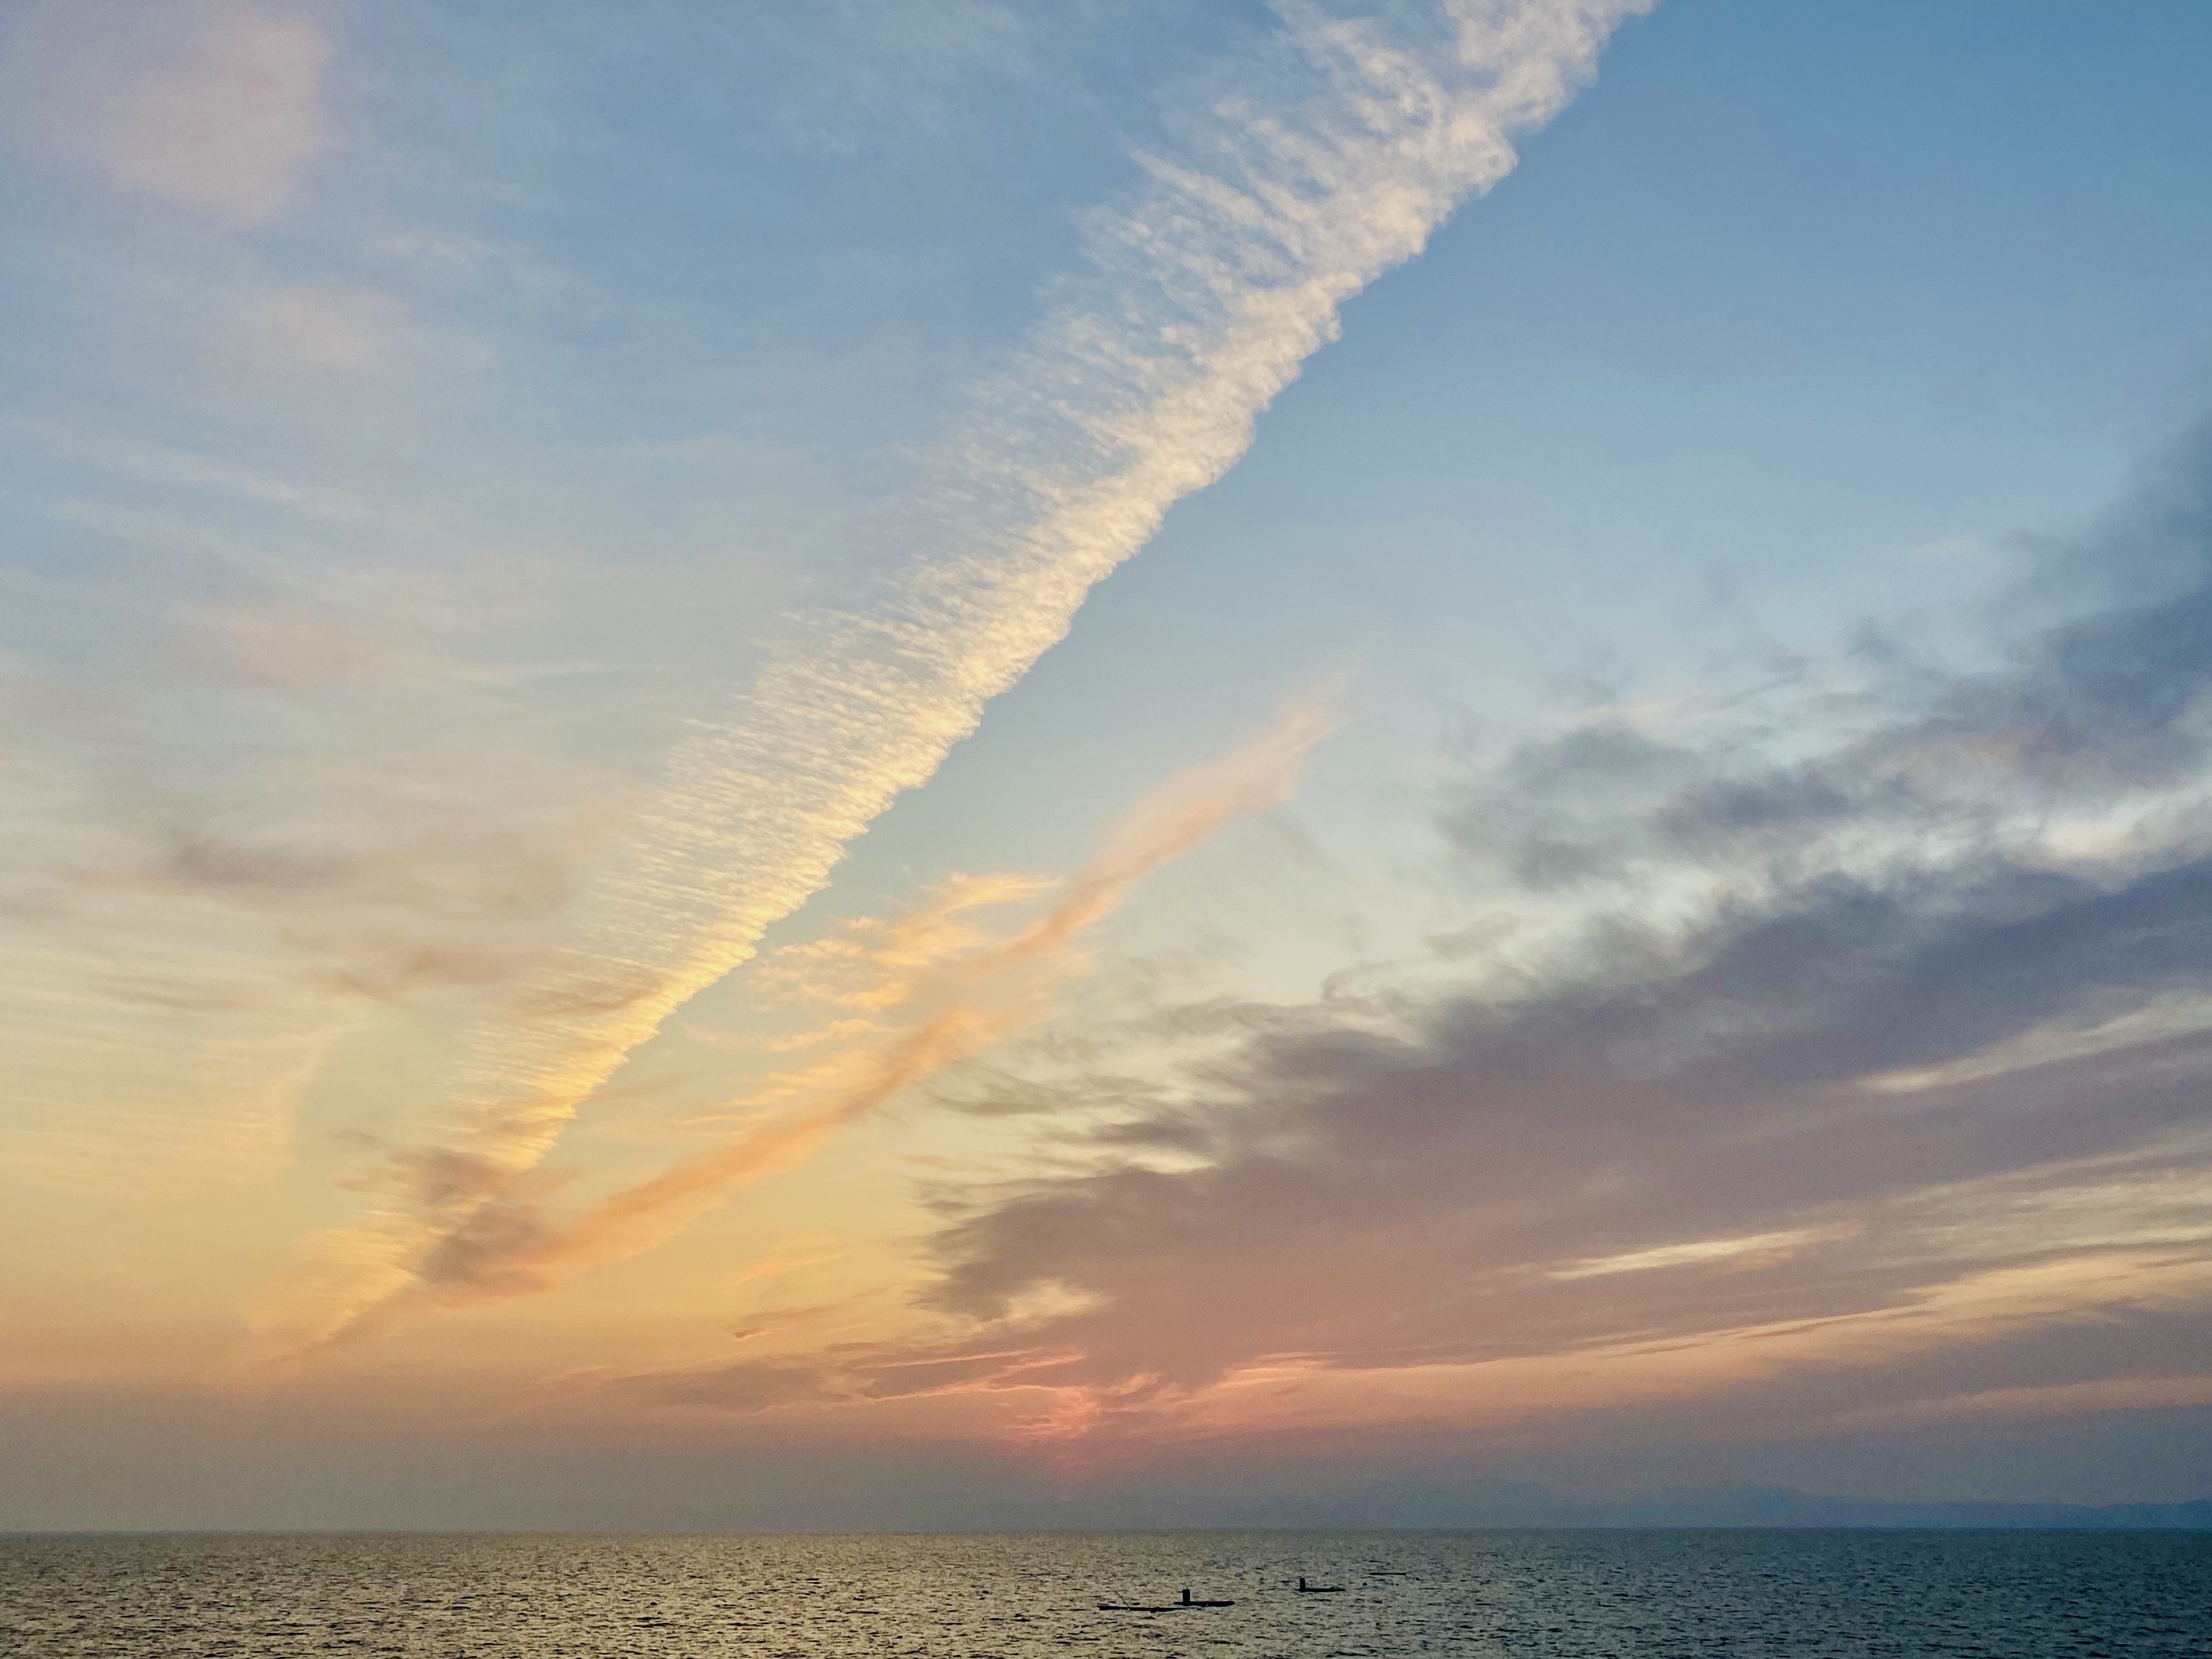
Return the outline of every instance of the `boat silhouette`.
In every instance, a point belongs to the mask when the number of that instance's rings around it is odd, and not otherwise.
[[[1234,1607],[1234,1600],[1194,1598],[1190,1588],[1185,1587],[1178,1601],[1164,1604],[1114,1603],[1102,1601],[1096,1605],[1100,1611],[1154,1613],[1188,1609]]]
[[[1310,1584],[1302,1575],[1297,1580],[1296,1588],[1298,1594],[1323,1594],[1345,1593],[1345,1586],[1325,1586]]]

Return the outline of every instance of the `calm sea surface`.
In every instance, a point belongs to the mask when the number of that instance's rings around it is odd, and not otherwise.
[[[687,1659],[690,1656],[1534,1656],[1607,1659],[1647,1656],[2212,1656],[2212,1534],[1840,1532],[1499,1532],[805,1536],[365,1535],[0,1537],[0,1652],[11,1659],[216,1659],[224,1656],[395,1655],[480,1659]],[[1097,1601],[1169,1602],[1185,1588],[1235,1607],[1155,1613],[1101,1612]],[[1343,1594],[1297,1595],[1299,1575]]]

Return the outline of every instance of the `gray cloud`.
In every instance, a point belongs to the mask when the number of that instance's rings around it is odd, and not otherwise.
[[[2212,425],[2191,432],[2130,496],[2072,544],[2057,548],[2021,594],[2050,603],[2099,593],[2104,605],[2015,641],[2001,667],[1970,676],[1944,675],[1865,629],[1850,653],[1860,683],[1847,693],[1812,687],[1802,663],[1784,678],[1795,704],[1761,703],[1717,743],[1660,738],[1625,719],[1597,720],[1554,741],[1529,745],[1466,786],[1443,817],[1445,831],[1469,856],[1501,863],[1523,884],[1545,890],[1619,876],[1640,860],[1683,859],[1711,863],[1814,850],[1840,830],[1875,823],[1908,830],[1974,831],[2023,806],[2078,806],[2183,781],[2203,770],[2212,730],[2198,708],[2212,682],[2212,600],[2205,588],[2212,520],[2204,481],[2212,475]],[[1773,749],[1825,730],[1862,728],[1811,757],[1776,765]]]
[[[1097,1055],[1097,1099],[1058,1074],[1026,1101],[1039,1110],[1105,1103],[1108,1126],[1079,1130],[1091,1161],[1021,1185],[949,1195],[934,1310],[983,1322],[1006,1319],[1042,1292],[1075,1310],[1023,1325],[1023,1341],[1074,1355],[1048,1378],[1092,1385],[1132,1410],[1269,1357],[1348,1368],[1498,1358],[1931,1307],[1970,1275],[2124,1259],[2203,1288],[2212,1247],[2212,852],[2203,700],[2212,675],[2212,441],[2199,432],[2142,492],[2054,563],[2045,582],[2108,582],[2119,600],[2028,635],[1989,672],[1944,679],[1873,649],[1856,653],[1863,685],[1841,703],[1804,680],[1796,702],[1820,722],[1695,741],[1601,720],[1511,754],[1465,785],[1442,818],[1458,857],[1530,893],[1587,897],[1578,944],[1553,965],[1404,1007],[1398,1031],[1346,1020],[1346,1006],[1165,1011],[1236,1040],[1170,1099]],[[1768,1427],[1928,1396],[2064,1384],[2194,1364],[2203,1313],[2134,1304],[2122,1287],[1874,1366],[1774,1382],[1765,1391]],[[1690,875],[1711,895],[1691,925],[1652,920],[1641,896]],[[1001,1115],[1025,1103],[1018,1069],[993,1074],[968,1104]],[[751,1387],[745,1367],[685,1383],[688,1399],[737,1401]],[[2127,818],[2088,852],[2053,850],[2055,829]],[[1478,965],[1498,945],[1486,934],[1450,953]]]

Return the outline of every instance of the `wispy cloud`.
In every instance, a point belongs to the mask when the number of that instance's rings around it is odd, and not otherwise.
[[[347,493],[300,485],[184,448],[106,434],[85,433],[52,419],[20,419],[11,423],[14,430],[58,459],[140,482],[204,490],[252,502],[295,507],[314,517],[343,520],[365,520],[372,512],[365,501]]]
[[[260,223],[284,210],[328,139],[319,83],[333,46],[307,10],[278,0],[46,0],[16,9],[5,41],[8,123],[20,140],[69,161],[88,164],[120,191],[161,198],[235,228]]]
[[[1808,1229],[1698,1241],[1656,1246],[1609,1256],[1573,1261],[1549,1270],[1551,1279],[1571,1279],[1653,1271],[1670,1267],[1729,1262],[1741,1266],[1770,1264],[1787,1258],[1800,1248],[1832,1236]]]
[[[276,1352],[388,1320],[409,1297],[441,1302],[537,1291],[584,1267],[640,1254],[668,1241],[734,1187],[803,1163],[828,1140],[947,1066],[979,1053],[1037,1019],[1083,961],[1083,936],[1115,910],[1136,882],[1237,819],[1277,804],[1289,794],[1305,753],[1338,723],[1327,700],[1304,696],[1285,706],[1270,728],[1231,754],[1170,779],[1137,804],[1083,870],[1054,887],[1024,878],[962,878],[905,914],[881,921],[863,921],[779,963],[797,990],[846,1014],[815,1036],[827,1056],[763,1080],[740,1105],[771,1119],[599,1200],[573,1219],[554,1219],[536,1194],[484,1161],[444,1150],[401,1154],[397,1171],[437,1225],[439,1247],[390,1281],[386,1296],[332,1323],[320,1276],[300,1281],[269,1304],[264,1320]],[[1042,913],[1006,934],[977,927],[975,912],[1048,895]],[[411,1231],[420,1212],[410,1206],[398,1220]]]
[[[158,1199],[265,1180],[284,1168],[294,1140],[293,1105],[324,1055],[381,1009],[488,994],[545,946],[573,868],[596,839],[576,798],[550,798],[545,780],[507,775],[516,790],[539,789],[528,813],[520,797],[487,787],[473,803],[454,780],[422,781],[437,800],[410,799],[368,762],[315,768],[315,785],[283,793],[295,811],[278,811],[257,790],[232,799],[141,799],[131,835],[81,833],[72,802],[54,802],[56,825],[36,850],[52,874],[13,892],[0,965],[19,988],[0,1017],[0,1042],[9,1056],[0,1164],[11,1178],[112,1200]]]
[[[1068,283],[1012,369],[975,388],[973,417],[949,445],[936,492],[911,515],[908,556],[850,609],[810,611],[770,646],[766,668],[724,716],[704,723],[673,754],[616,872],[588,899],[574,945],[522,988],[524,1002],[562,1000],[614,981],[635,989],[626,1000],[557,1024],[507,1018],[481,1023],[424,1140],[483,1172],[485,1203],[542,1160],[591,1094],[678,1006],[747,959],[763,929],[822,886],[848,843],[902,790],[923,782],[999,694],[1062,635],[1090,586],[1144,544],[1172,503],[1219,476],[1249,444],[1255,417],[1334,332],[1340,304],[1383,270],[1413,256],[1460,200],[1501,179],[1515,161],[1511,137],[1555,113],[1589,72],[1608,32],[1644,0],[1503,0],[1498,4],[1398,8],[1384,21],[1293,8],[1249,61],[1224,66],[1176,126],[1174,146],[1146,159],[1146,183],[1090,221],[1091,270]],[[471,1223],[466,1206],[390,1237],[324,1318],[337,1329],[415,1276]]]

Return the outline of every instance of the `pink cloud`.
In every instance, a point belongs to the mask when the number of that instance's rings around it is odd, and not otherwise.
[[[96,170],[119,191],[164,199],[234,228],[258,224],[282,213],[295,194],[307,169],[327,144],[319,83],[333,46],[314,22],[293,7],[261,0],[49,0],[24,12],[6,41],[9,124],[27,146]]]

